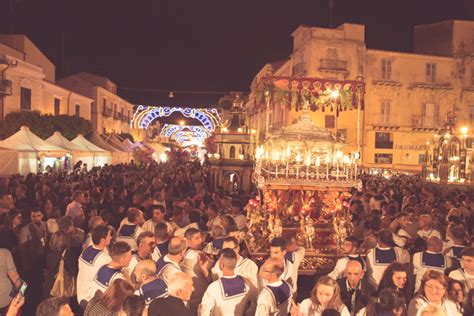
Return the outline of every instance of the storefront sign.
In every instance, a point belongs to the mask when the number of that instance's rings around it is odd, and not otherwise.
[[[395,144],[394,149],[403,150],[419,150],[419,151],[423,150],[427,150],[428,148],[428,146],[424,145],[396,145]]]

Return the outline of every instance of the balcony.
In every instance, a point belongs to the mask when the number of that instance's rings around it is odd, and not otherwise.
[[[393,149],[393,141],[386,141],[382,142],[375,142],[375,148],[380,149]]]
[[[412,127],[415,128],[438,128],[440,123],[439,117],[435,116],[431,116],[413,115],[412,118]]]
[[[0,80],[0,96],[5,96],[12,95],[12,81],[8,80]]]
[[[399,127],[400,125],[400,117],[397,115],[389,115],[377,113],[378,114],[372,114],[370,118],[370,123],[375,126],[388,127]]]
[[[428,82],[413,82],[409,84],[408,89],[416,89],[414,88],[425,89],[444,90],[449,90],[453,89],[453,87],[451,83],[447,82],[432,82],[426,81]]]
[[[107,117],[111,117],[113,114],[113,109],[109,108],[111,109],[108,108],[106,109],[104,109],[102,113],[103,115],[103,116]]]
[[[347,61],[335,59],[322,59],[321,58],[320,63],[319,71],[324,72],[348,72],[348,66],[347,68],[348,63]]]

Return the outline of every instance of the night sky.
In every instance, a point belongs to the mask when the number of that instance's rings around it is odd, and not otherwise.
[[[0,33],[10,33],[13,20],[13,33],[25,34],[57,65],[57,77],[82,71],[90,72],[105,76],[116,82],[118,86],[147,89],[220,92],[231,91],[248,91],[252,78],[265,63],[288,58],[292,48],[292,39],[290,35],[300,24],[325,27],[330,27],[329,0],[298,1],[258,0],[127,0],[0,0]],[[333,27],[346,22],[366,24],[366,43],[368,47],[389,50],[408,51],[412,49],[414,25],[435,22],[448,19],[474,20],[474,0],[380,0],[376,1],[354,0],[334,0]],[[175,98],[169,100],[168,93],[126,90],[122,88],[118,93],[132,102],[156,105],[176,104],[196,106],[214,103],[223,94],[181,94],[175,91]],[[62,51],[62,38],[64,38],[64,59]],[[13,3],[13,12],[9,9]]]

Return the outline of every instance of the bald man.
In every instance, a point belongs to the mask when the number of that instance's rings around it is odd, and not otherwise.
[[[186,305],[191,298],[191,295],[194,290],[193,281],[190,275],[183,272],[178,272],[171,276],[168,286],[168,291],[169,295],[166,297],[161,297],[154,300],[150,305],[148,311],[148,315],[152,316],[190,316],[194,315]]]
[[[185,238],[181,237],[173,237],[170,241],[168,247],[168,254],[160,258],[156,263],[156,273],[158,277],[162,279],[168,284],[170,283],[170,280],[173,275],[178,272],[182,272],[180,264],[185,254],[187,247],[187,242]]]
[[[135,280],[139,286],[139,293],[144,299],[147,306],[153,301],[158,298],[168,296],[168,288],[166,283],[161,279],[156,276],[156,265],[154,261],[146,259],[148,260],[143,260],[137,263],[134,270],[134,274]]]
[[[352,315],[356,315],[362,308],[366,306],[371,296],[375,294],[376,290],[374,286],[364,278],[364,271],[360,261],[349,260],[346,265],[344,272],[345,277],[337,280],[340,288],[340,293],[341,299]]]
[[[423,252],[414,253],[413,258],[414,274],[416,275],[415,290],[418,290],[419,286],[420,286],[422,277],[427,270],[434,270],[439,271],[444,274],[445,270],[452,266],[451,258],[442,254],[443,243],[442,240],[437,237],[431,236],[426,241],[427,250]]]
[[[292,289],[289,283],[280,279],[285,269],[285,267],[282,260],[275,258],[269,258],[262,266],[260,270],[260,278],[266,281],[266,283],[259,295],[257,301],[257,305],[256,316],[265,316],[272,315],[279,316],[288,315],[291,306],[292,294]]]

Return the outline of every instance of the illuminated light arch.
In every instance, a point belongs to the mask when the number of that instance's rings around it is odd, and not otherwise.
[[[167,117],[176,112],[180,112],[184,117],[197,119],[209,133],[213,131],[220,125],[220,117],[217,109],[213,108],[193,108],[171,107],[161,107],[138,105],[131,121],[131,128],[135,128],[146,129],[156,118],[163,117]]]
[[[191,125],[191,126],[171,124],[165,124],[160,132],[160,136],[164,137],[168,137],[183,145],[188,144],[194,144],[203,145],[205,140],[209,136],[209,132],[202,126],[197,126]]]

